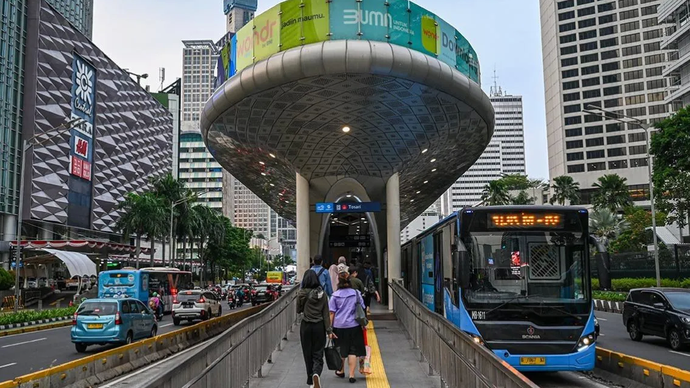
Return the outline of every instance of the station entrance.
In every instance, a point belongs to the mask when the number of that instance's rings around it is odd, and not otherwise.
[[[344,256],[350,264],[355,258],[358,263],[370,262],[373,266],[377,266],[378,260],[375,240],[375,236],[372,224],[367,215],[372,213],[332,213],[329,216],[322,247],[322,254],[325,263],[329,264],[337,263],[338,257]]]

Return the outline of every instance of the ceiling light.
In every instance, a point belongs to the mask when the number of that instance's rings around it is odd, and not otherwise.
[[[260,165],[264,165],[266,164],[262,161],[260,161],[259,163]],[[433,163],[433,160],[432,161]]]
[[[264,172],[261,172],[262,177],[263,176],[264,176],[268,175]]]
[[[426,184],[428,183],[428,180],[427,180],[422,183]]]
[[[429,150],[426,148],[422,150],[422,154],[427,152]]]
[[[430,171],[433,172],[434,172],[438,169],[435,168]]]
[[[343,132],[346,133],[350,132],[351,128],[348,126],[344,126],[342,129]]]
[[[431,161],[429,162],[433,163],[437,160],[435,159],[431,159]]]
[[[416,200],[412,199],[411,198],[410,202],[414,202]]]
[[[286,204],[289,203],[287,200],[285,202]]]
[[[276,158],[276,156],[274,154],[270,153],[269,152],[269,156],[272,158]]]
[[[270,183],[270,186],[274,187],[275,185],[272,183]]]
[[[416,194],[420,194],[421,192],[422,191],[417,191]]]
[[[352,196],[353,195],[349,194],[345,196],[348,198],[351,198]]]
[[[365,217],[361,217],[361,220],[365,220]]]

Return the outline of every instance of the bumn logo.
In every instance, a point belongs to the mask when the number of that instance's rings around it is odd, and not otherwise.
[[[383,12],[351,9],[344,10],[344,24],[347,25],[357,24],[361,23],[363,25],[386,27],[392,26],[392,16]]]

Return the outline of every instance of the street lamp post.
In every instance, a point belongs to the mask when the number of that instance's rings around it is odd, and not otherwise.
[[[170,259],[169,261],[171,266],[174,266],[175,264],[174,260],[177,246],[174,237],[174,208],[179,205],[190,201],[195,200],[204,195],[215,190],[207,190],[197,194],[195,196],[183,198],[175,202],[171,203],[170,216]]]
[[[141,87],[141,79],[147,79],[149,75],[146,73],[141,74],[137,74],[128,70],[129,69],[124,69],[128,74],[133,76],[136,77],[137,81],[137,82]]]
[[[33,136],[31,138],[23,140],[21,154],[20,174],[19,197],[16,232],[15,269],[15,289],[14,312],[18,312],[19,308],[19,301],[21,293],[19,288],[21,251],[21,229],[23,221],[24,184],[24,179],[26,156],[27,152],[32,146],[41,144],[45,141],[53,138],[84,122],[84,119],[78,118],[69,121],[47,131]],[[46,137],[41,141],[35,141],[40,137]]]
[[[620,114],[591,105],[587,105],[584,112],[611,119],[623,123],[635,123],[645,130],[646,134],[646,142],[648,162],[647,168],[649,183],[650,202],[651,206],[653,235],[654,253],[655,267],[656,283],[657,287],[661,287],[658,238],[657,233],[656,213],[654,199],[654,189],[652,167],[652,157],[650,147],[650,138],[651,136],[650,125],[640,119]]]

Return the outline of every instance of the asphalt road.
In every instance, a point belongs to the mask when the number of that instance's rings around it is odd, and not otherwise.
[[[690,348],[680,352],[671,351],[665,339],[658,337],[644,336],[641,342],[636,342],[631,340],[623,323],[621,314],[609,313],[597,311],[595,314],[599,321],[600,325],[601,335],[597,341],[597,346],[610,350],[641,358],[666,365],[677,367],[684,370],[688,370],[690,365]]]
[[[13,379],[20,376],[82,358],[86,355],[91,355],[116,347],[112,345],[106,346],[89,346],[85,354],[77,353],[73,344],[70,339],[71,326],[57,328],[5,337],[0,337],[0,382]],[[166,315],[158,325],[158,334],[164,334],[180,328],[173,325],[171,315]],[[227,306],[227,302],[223,302],[223,316],[239,309],[230,310]],[[244,304],[239,310],[247,308],[252,304]],[[183,322],[182,326],[189,324]]]

